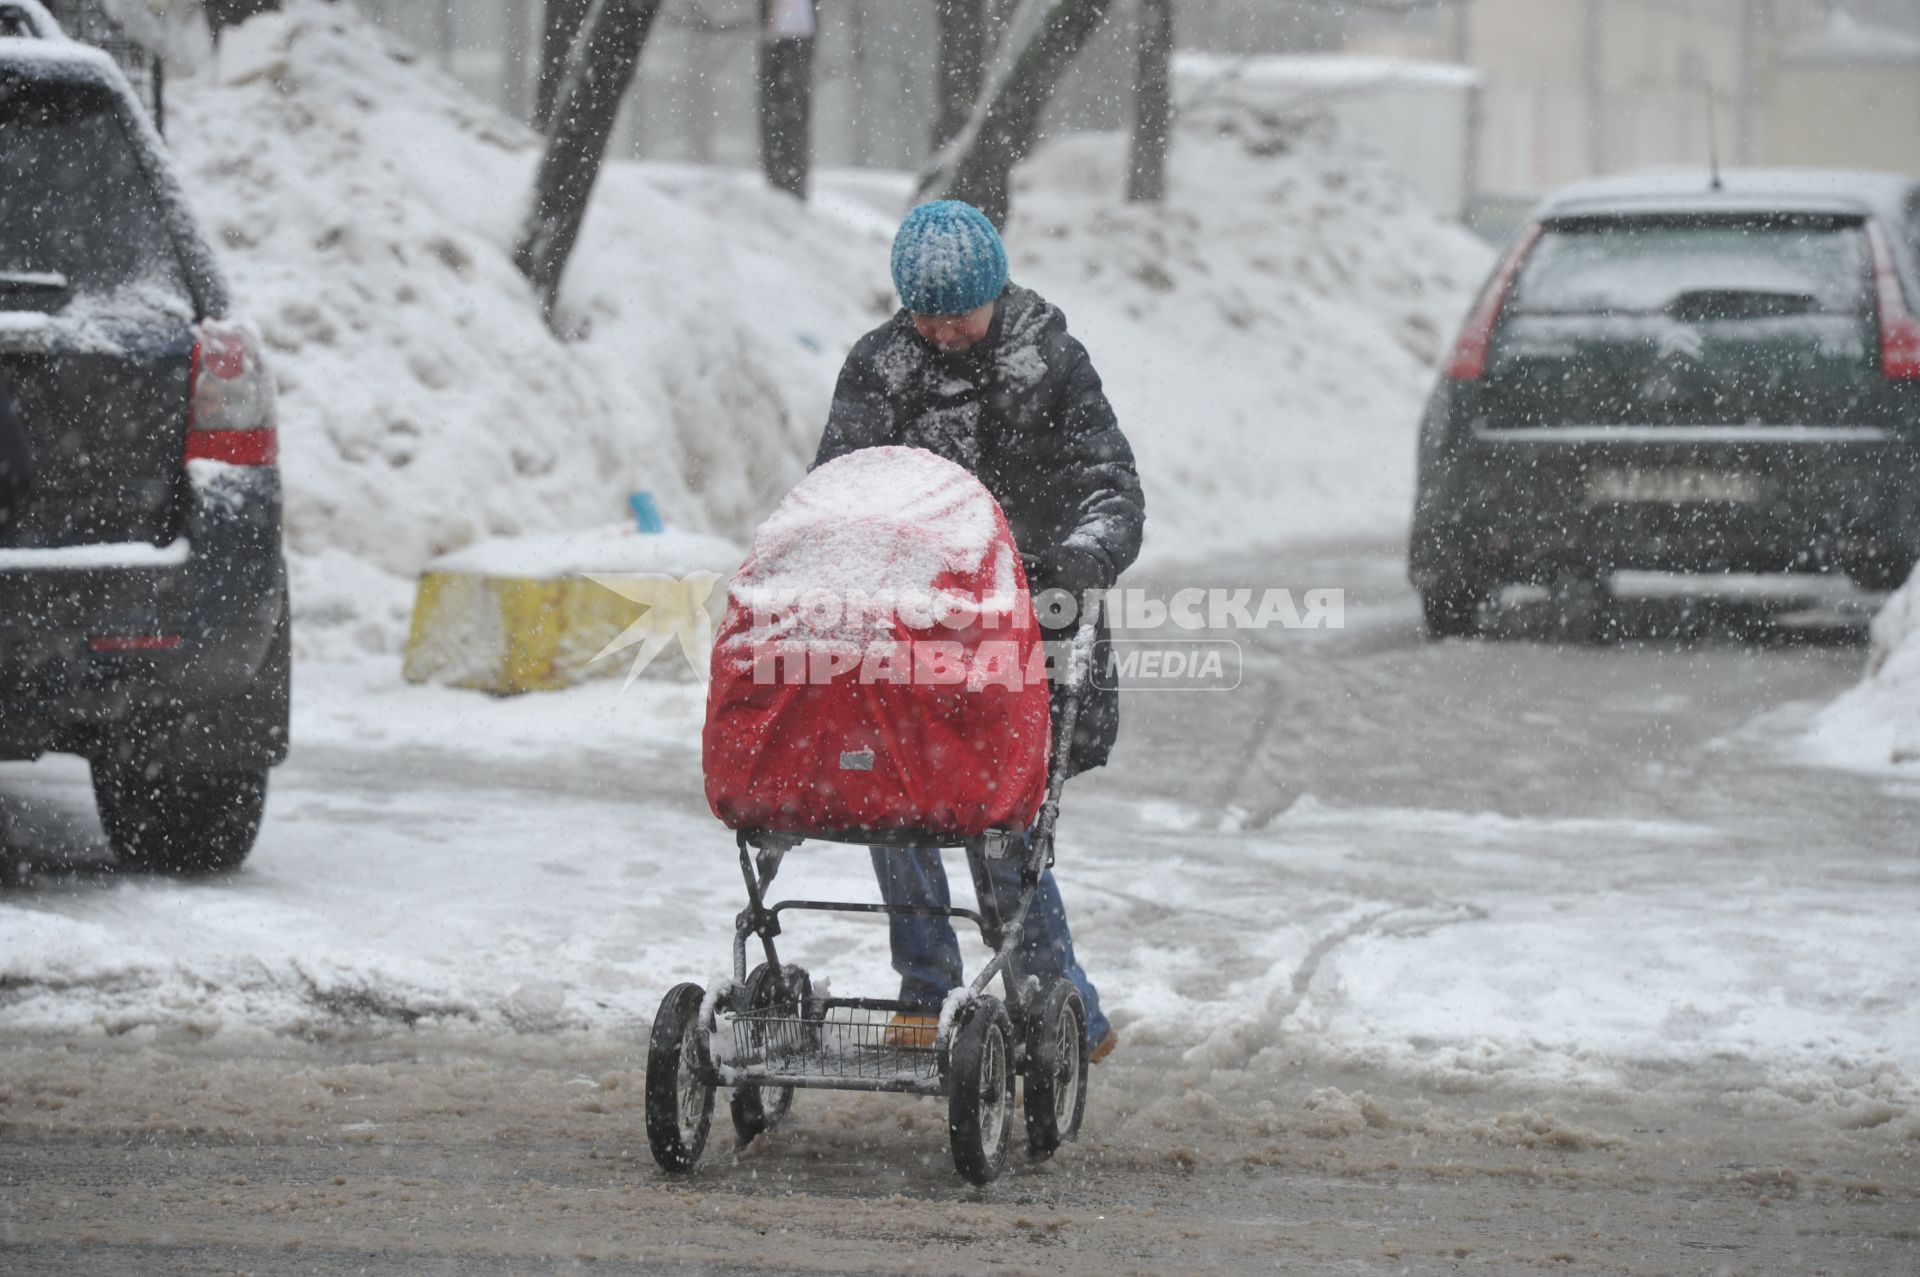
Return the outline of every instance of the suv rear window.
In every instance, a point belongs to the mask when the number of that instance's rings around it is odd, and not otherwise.
[[[0,309],[56,309],[76,297],[113,293],[132,285],[158,285],[177,295],[187,295],[185,278],[162,207],[123,120],[121,100],[105,88],[71,80],[41,79],[0,70]]]
[[[1575,315],[1664,313],[1697,318],[1760,318],[1796,314],[1855,315],[1868,307],[1870,296],[1867,250],[1859,223],[1825,218],[1770,218],[1762,220],[1624,219],[1573,222],[1550,227],[1530,255],[1508,304],[1518,313]]]

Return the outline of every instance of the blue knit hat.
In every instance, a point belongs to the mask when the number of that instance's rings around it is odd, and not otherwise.
[[[990,220],[978,209],[959,200],[941,200],[920,205],[910,212],[893,241],[891,256],[892,279],[907,311],[924,315],[961,315],[992,301],[1001,294],[1008,280],[1008,263],[1004,245]]]

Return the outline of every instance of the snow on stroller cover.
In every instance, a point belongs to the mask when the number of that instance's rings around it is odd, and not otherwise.
[[[712,810],[728,827],[804,835],[913,830],[956,838],[1031,825],[1046,794],[1050,725],[1042,643],[1021,560],[1003,513],[988,490],[964,468],[919,448],[881,447],[857,451],[818,467],[794,488],[756,532],[750,556],[734,579],[715,646],[703,742],[706,793]]]

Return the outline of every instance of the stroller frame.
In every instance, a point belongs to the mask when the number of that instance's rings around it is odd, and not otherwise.
[[[663,1001],[648,1048],[647,1115],[649,1141],[657,1161],[668,1171],[693,1170],[704,1147],[715,1088],[732,1088],[730,1111],[742,1146],[781,1123],[800,1088],[946,1096],[956,1169],[973,1183],[988,1183],[1004,1169],[1011,1125],[1014,1077],[1022,1078],[1029,1154],[1038,1161],[1077,1135],[1087,1090],[1086,1010],[1069,981],[1023,970],[1017,949],[1043,873],[1054,864],[1054,836],[1081,700],[1091,680],[1098,602],[1088,607],[1069,646],[1065,691],[1054,727],[1045,797],[1031,832],[997,829],[963,837],[908,830],[845,830],[797,834],[755,829],[737,831],[736,843],[748,904],[735,918],[731,982],[710,992],[690,984],[675,987]],[[992,956],[968,982],[936,1006],[882,998],[815,996],[807,971],[781,963],[776,942],[790,911],[959,918],[974,922]],[[964,850],[978,907],[771,898],[770,891],[786,854],[807,839],[878,848]],[[1005,910],[994,882],[993,862],[1018,860],[1018,898]],[[939,1017],[933,1029],[895,1021],[901,1014]],[[757,939],[760,962],[749,972],[749,944]],[[988,992],[996,979],[1004,984],[1004,1002]]]

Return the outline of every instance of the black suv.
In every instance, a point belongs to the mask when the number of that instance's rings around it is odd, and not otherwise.
[[[1491,277],[1463,328],[1422,424],[1409,570],[1433,636],[1474,631],[1480,606],[1507,584],[1549,585],[1564,599],[1604,599],[1613,570],[1719,573],[1837,572],[1872,590],[1898,586],[1920,555],[1920,330],[1914,232],[1920,224],[1920,185],[1899,176],[1833,171],[1745,170],[1724,174],[1617,178],[1575,185],[1542,204]]]
[[[231,317],[225,283],[172,175],[161,142],[116,66],[102,53],[65,39],[38,5],[0,0],[0,394],[9,399],[30,443],[34,485],[0,538],[0,760],[71,751],[89,759],[102,825],[122,863],[161,870],[230,869],[248,854],[259,828],[269,770],[287,751],[290,655],[273,387],[250,332]]]

